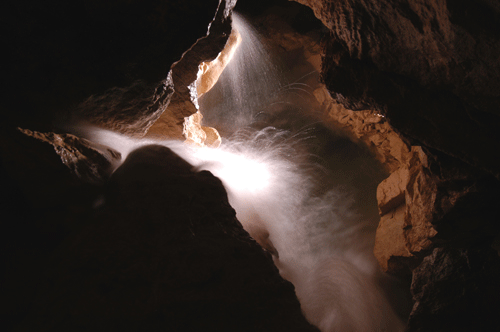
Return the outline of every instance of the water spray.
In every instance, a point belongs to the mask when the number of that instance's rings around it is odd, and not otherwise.
[[[133,139],[98,128],[86,127],[84,136],[94,141],[113,147],[122,153],[124,160],[130,151],[148,144],[161,144],[169,148],[191,164],[194,171],[208,170],[221,179],[227,191],[230,204],[236,211],[238,219],[253,238],[273,255],[275,263],[283,277],[293,283],[305,317],[324,332],[339,331],[367,332],[380,331],[398,332],[404,329],[402,321],[395,313],[377,281],[381,274],[372,253],[371,240],[374,236],[374,229],[352,206],[352,195],[336,187],[318,190],[316,186],[328,172],[311,162],[302,141],[293,133],[272,127],[257,130],[232,128],[230,132],[243,133],[224,139],[220,148],[199,147],[176,141],[146,140]],[[276,71],[259,41],[258,35],[239,15],[233,15],[235,27],[241,33],[242,41],[231,62],[221,75],[213,91],[205,93],[200,103],[201,109],[213,126],[220,126],[230,122],[239,126],[249,126],[261,104],[271,101],[271,95],[283,85],[280,79],[273,77]]]

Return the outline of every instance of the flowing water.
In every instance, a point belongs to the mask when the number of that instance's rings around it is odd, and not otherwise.
[[[206,124],[216,128],[227,135],[219,148],[200,148],[173,141],[136,140],[96,128],[86,128],[86,136],[92,140],[114,147],[125,156],[139,146],[153,143],[165,145],[192,164],[198,170],[208,170],[221,179],[228,193],[229,200],[244,228],[265,248],[271,252],[282,276],[293,283],[306,318],[323,331],[402,331],[404,327],[388,298],[393,287],[383,288],[382,284],[391,285],[391,280],[380,272],[372,253],[377,217],[375,187],[385,174],[367,151],[327,128],[317,121],[303,114],[308,102],[304,96],[302,103],[290,102],[290,93],[299,87],[301,93],[308,94],[307,85],[302,86],[301,79],[314,73],[306,74],[290,84],[283,78],[255,31],[240,17],[235,15],[233,23],[242,36],[243,42],[213,89],[200,98],[200,105]]]

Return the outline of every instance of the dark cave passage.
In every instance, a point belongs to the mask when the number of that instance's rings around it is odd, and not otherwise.
[[[500,281],[499,230],[500,166],[498,128],[500,116],[499,7],[494,1],[448,0],[443,1],[277,0],[90,1],[78,0],[71,6],[58,0],[44,2],[5,0],[0,6],[0,21],[5,32],[4,95],[0,103],[0,175],[2,198],[0,285],[3,328],[9,331],[141,331],[350,331],[486,331],[498,325]],[[227,51],[234,41],[231,13],[234,9],[248,21],[235,20],[243,40],[238,48]],[[202,67],[216,73],[202,96],[195,86]]]

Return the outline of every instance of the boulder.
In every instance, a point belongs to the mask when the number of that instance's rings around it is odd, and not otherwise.
[[[191,165],[163,146],[150,145],[131,152],[123,164],[113,174],[106,188],[102,205],[91,213],[87,221],[78,231],[73,233],[44,260],[44,267],[38,274],[40,287],[30,310],[19,326],[19,330],[65,330],[132,331],[138,330],[159,331],[171,330],[180,331],[318,331],[303,318],[291,284],[282,279],[271,258],[242,228],[227,200],[227,196],[221,182],[207,171],[194,172]]]

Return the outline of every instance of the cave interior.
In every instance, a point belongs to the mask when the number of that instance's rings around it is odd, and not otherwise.
[[[5,84],[1,104],[0,176],[2,197],[0,285],[2,325],[6,331],[314,331],[375,331],[494,331],[500,329],[500,49],[500,6],[496,0],[237,0],[62,1],[6,0],[0,6],[3,45],[7,60],[2,63]],[[283,129],[300,142],[291,150],[279,150],[297,163],[306,149],[330,176],[318,182],[353,191],[355,209],[368,221],[365,245],[376,266],[376,282],[402,324],[383,327],[372,317],[363,325],[325,323],[329,314],[309,315],[310,304],[300,295],[301,287],[280,270],[276,249],[259,230],[248,230],[220,179],[207,170],[198,170],[166,145],[150,145],[128,152],[85,135],[79,126],[97,127],[133,140],[177,140],[204,147],[224,146],[243,123],[258,131],[270,127]],[[230,69],[224,57],[234,41],[233,11],[252,23],[272,67],[261,66],[250,76],[239,75],[235,86],[241,87],[241,98],[231,104],[223,83]],[[201,67],[214,74],[208,91],[192,93],[201,76]],[[277,93],[265,81],[274,69],[281,76]],[[255,108],[243,118],[232,117],[246,106]],[[370,308],[368,316],[381,316],[386,313]]]

